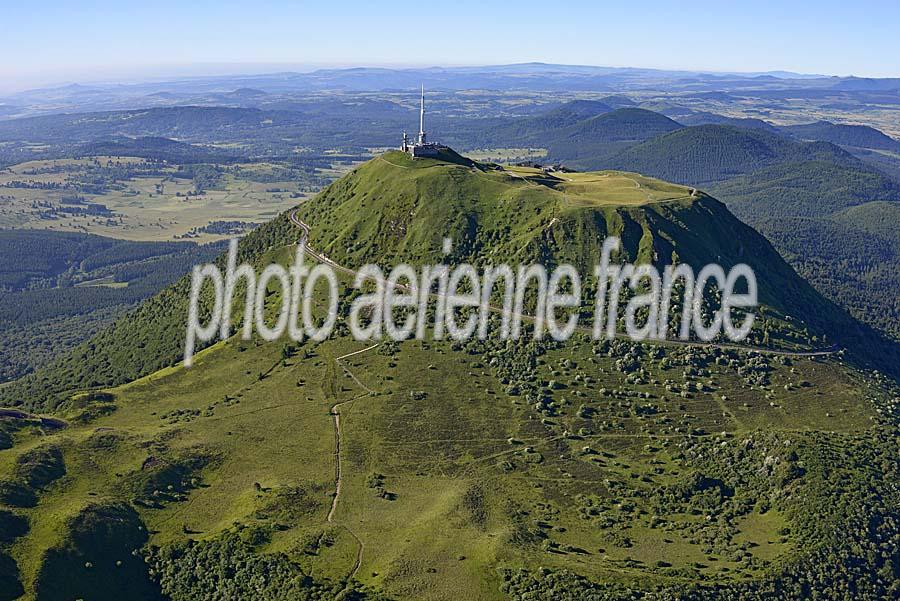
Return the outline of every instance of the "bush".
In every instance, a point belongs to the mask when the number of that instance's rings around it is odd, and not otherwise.
[[[28,451],[18,458],[16,468],[16,476],[33,488],[42,488],[65,475],[66,471],[62,453],[58,447],[51,445],[47,445]]]
[[[137,513],[126,503],[90,504],[67,523],[63,543],[47,551],[36,579],[36,597],[38,601],[62,599],[92,599],[102,601],[118,601],[125,599],[140,601],[161,601],[162,597],[149,577],[146,565],[135,551],[141,548],[147,540],[147,532]]]
[[[0,543],[10,543],[27,533],[29,529],[28,519],[24,517],[7,510],[0,510]]]
[[[36,496],[32,490],[21,482],[6,480],[0,480],[0,503],[10,506],[24,508],[34,507],[37,502]]]

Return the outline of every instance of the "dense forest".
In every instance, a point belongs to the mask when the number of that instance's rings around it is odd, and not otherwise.
[[[780,131],[785,132],[800,139],[825,141],[844,146],[900,152],[900,142],[886,135],[873,127],[862,125],[837,124],[826,121],[819,121],[814,123],[781,127]]]
[[[900,202],[900,181],[880,165],[893,165],[889,155],[880,155],[882,163],[859,159],[837,143],[870,144],[878,148],[887,136],[863,129],[819,123],[790,130],[814,140],[819,133],[824,141],[804,142],[785,135],[782,131],[752,123],[745,126],[714,124],[686,127],[649,139],[610,156],[603,152],[578,162],[596,168],[612,168],[633,171],[681,183],[700,186],[724,202],[740,218],[766,235],[801,275],[859,319],[898,339],[897,268],[900,244],[895,234],[876,224],[896,223],[896,208]]]
[[[136,303],[152,295],[190,271],[194,264],[210,260],[221,251],[222,245],[199,245],[189,242],[131,242],[88,234],[25,230],[0,230],[0,254],[6,259],[0,269],[0,320],[5,325],[0,337],[0,382],[27,374],[53,357],[87,338]]]
[[[871,324],[900,341],[900,297],[896,294],[900,287],[900,238],[896,231],[880,233],[877,226],[897,222],[900,217],[900,203],[881,203],[858,206],[866,212],[865,221],[860,221],[859,216],[843,212],[826,219],[813,219],[800,217],[764,218],[756,221],[757,228],[770,239],[799,273],[825,295],[846,307],[858,319]]]
[[[590,166],[631,170],[670,181],[688,184],[704,184],[750,173],[762,168],[784,163],[817,160],[857,163],[849,153],[830,143],[801,143],[755,128],[748,129],[726,125],[702,125],[678,130],[634,146],[606,160],[602,158]]]

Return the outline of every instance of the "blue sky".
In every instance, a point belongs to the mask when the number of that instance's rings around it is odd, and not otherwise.
[[[809,73],[872,76],[900,76],[900,3],[896,0],[741,2],[720,1],[670,2],[529,1],[507,2],[452,0],[448,2],[300,1],[163,0],[136,3],[102,0],[69,1],[45,0],[39,3],[3,2],[0,32],[0,86],[8,89],[55,82],[266,70],[284,67],[335,65],[471,65],[537,61],[561,63],[727,71],[788,70]]]

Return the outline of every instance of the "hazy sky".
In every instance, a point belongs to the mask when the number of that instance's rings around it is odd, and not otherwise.
[[[3,24],[0,28],[0,87],[10,89],[48,83],[177,74],[271,70],[279,65],[471,65],[537,61],[558,63],[731,71],[788,70],[807,73],[872,76],[900,76],[900,0],[730,1],[661,2],[539,1],[502,2],[454,0],[448,2],[304,1],[159,0],[126,6],[122,0],[45,0],[39,3],[2,2]]]

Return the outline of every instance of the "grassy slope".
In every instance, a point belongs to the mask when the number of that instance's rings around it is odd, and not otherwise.
[[[535,373],[565,384],[552,398],[562,400],[562,416],[542,425],[525,401],[509,396],[479,356],[451,350],[447,344],[406,344],[394,357],[374,350],[349,360],[348,368],[378,396],[364,395],[342,410],[344,441],[344,486],[336,523],[348,526],[365,544],[360,579],[387,589],[399,597],[481,599],[496,595],[493,564],[564,566],[598,578],[636,579],[658,560],[684,566],[706,559],[701,546],[682,534],[652,530],[646,515],[626,528],[634,546],[616,545],[578,517],[576,495],[610,496],[605,479],[629,479],[631,473],[648,474],[650,482],[635,482],[636,490],[673,483],[684,470],[665,441],[680,439],[675,426],[742,436],[761,428],[793,436],[812,428],[854,433],[866,428],[871,414],[851,373],[838,366],[804,359],[791,368],[775,366],[768,390],[743,387],[734,367],[714,367],[706,379],[731,397],[726,404],[716,400],[719,392],[656,401],[663,413],[650,419],[626,411],[599,391],[626,384],[613,359],[593,355],[589,344],[574,343],[545,357]],[[216,455],[216,463],[202,471],[202,486],[158,510],[138,508],[157,545],[187,538],[213,538],[236,523],[269,525],[256,512],[272,503],[286,486],[301,486],[307,493],[280,522],[288,526],[259,549],[287,551],[317,578],[340,578],[352,569],[356,548],[346,532],[325,522],[333,475],[333,433],[327,407],[364,392],[336,366],[333,358],[365,346],[345,339],[319,345],[312,357],[281,362],[280,344],[220,344],[204,353],[193,370],[170,369],[112,391],[119,410],[90,424],[70,427],[50,437],[22,433],[15,448],[0,455],[0,474],[8,474],[15,456],[50,440],[63,447],[68,474],[42,494],[38,508],[26,511],[33,530],[12,549],[29,590],[45,549],[63,542],[65,522],[89,502],[128,498],[127,493],[148,457],[165,460],[201,448]],[[736,536],[761,544],[760,558],[775,558],[791,550],[775,536],[784,518],[774,513],[762,518],[750,513]],[[587,551],[543,554],[513,535],[541,515],[553,525],[552,541]],[[753,567],[722,559],[702,572],[730,579],[721,569],[730,566],[738,579],[760,573],[765,564]],[[612,419],[621,428],[579,440],[565,440],[561,434]],[[335,538],[334,545],[310,556],[297,549],[325,531]],[[396,500],[379,499],[365,481],[374,472],[384,474],[384,486]],[[646,366],[661,379],[680,378],[680,367],[662,368],[649,361]],[[589,421],[574,416],[577,404],[595,403],[598,413]],[[578,453],[586,444],[615,458],[596,460]],[[544,456],[542,464],[527,462],[526,444]],[[594,374],[595,384],[585,386],[573,378],[579,373]],[[660,384],[635,387],[668,398]],[[803,380],[813,386],[782,391],[783,384]],[[118,440],[112,447],[95,444],[101,434]],[[581,369],[559,369],[563,358],[585,366]],[[621,567],[626,557],[636,558],[646,566]],[[664,449],[648,453],[655,432]],[[411,390],[423,391],[424,400],[411,400]],[[518,467],[509,472],[502,464],[508,460]],[[179,409],[182,417],[164,417]]]
[[[530,398],[508,394],[504,350],[415,343],[375,349],[347,360],[346,367],[376,395],[366,394],[335,360],[366,345],[339,337],[285,359],[281,343],[224,342],[203,352],[194,369],[167,368],[113,390],[115,412],[80,425],[80,401],[64,405],[72,425],[49,435],[28,427],[15,434],[15,447],[0,453],[0,477],[9,478],[21,454],[51,441],[62,449],[68,473],[40,493],[37,508],[16,510],[30,519],[31,532],[11,547],[27,590],[33,591],[45,550],[66,542],[66,523],[91,501],[134,500],[137,488],[159,462],[176,464],[185,456],[207,457],[207,465],[188,474],[199,482],[160,494],[161,508],[137,507],[156,545],[192,538],[211,540],[237,524],[265,529],[271,538],[257,542],[259,551],[284,551],[317,579],[339,579],[351,572],[361,540],[363,564],[356,577],[399,598],[456,599],[501,598],[495,566],[564,567],[609,582],[676,584],[706,577],[722,582],[758,577],[798,550],[777,532],[786,522],[804,534],[802,490],[819,482],[811,478],[767,512],[737,510],[737,524],[714,550],[702,541],[703,519],[679,512],[662,515],[673,527],[652,526],[654,492],[679,484],[694,468],[679,443],[720,444],[736,449],[743,438],[773,436],[800,441],[814,431],[867,435],[874,412],[865,396],[878,393],[837,360],[766,361],[766,380],[747,380],[747,355],[731,354],[720,363],[699,352],[703,372],[688,372],[698,353],[674,347],[639,362],[648,371],[636,382],[622,364],[630,350],[611,351],[579,340],[536,356],[528,370],[556,409],[537,409]],[[767,257],[771,247],[709,197],[685,198],[682,188],[627,175],[570,182],[521,173],[514,175],[390,154],[342,179],[301,211],[314,228],[313,244],[341,261],[437,260],[443,235],[458,240],[454,260],[497,249],[497,259],[590,261],[606,231],[622,234],[630,257],[678,254],[685,259]],[[290,247],[272,251],[297,233],[281,218],[245,239],[242,252],[258,261],[289,260]],[[167,332],[179,341],[183,314],[177,287],[141,309],[158,320],[136,342]],[[334,475],[331,405],[355,399],[342,407],[344,491],[333,524],[326,521]],[[783,262],[766,264],[766,276],[789,278],[779,286],[806,295]],[[642,412],[639,401],[612,393],[619,389],[647,393],[655,413]],[[96,357],[129,340],[114,332],[96,343]],[[674,394],[665,381],[703,383],[705,392]],[[782,304],[798,301],[772,284],[764,293]],[[382,474],[383,499],[370,484],[372,473]],[[144,359],[141,370],[166,359],[162,353]],[[750,472],[761,469],[764,455],[753,455]],[[599,516],[583,517],[596,502],[604,507]],[[745,561],[734,554],[745,542],[750,555]],[[752,508],[760,493],[742,489]],[[310,541],[333,540],[310,554]],[[629,198],[625,180],[641,183]],[[596,192],[606,189],[616,195],[614,204]],[[289,486],[303,491],[284,502]],[[582,403],[593,409],[592,417],[582,416]],[[646,204],[648,194],[668,201]]]
[[[788,266],[767,241],[737,219],[718,201],[701,193],[691,198],[689,189],[633,174],[614,172],[545,175],[535,170],[481,170],[465,165],[436,161],[413,161],[398,151],[377,158],[326,189],[315,202],[300,206],[300,218],[314,225],[310,243],[340,263],[357,266],[372,261],[388,266],[402,261],[427,264],[440,262],[442,238],[451,237],[455,246],[449,262],[470,261],[476,264],[505,261],[523,263],[542,261],[549,266],[568,261],[588,275],[600,254],[600,247],[607,234],[621,236],[626,258],[665,265],[677,259],[698,269],[713,259],[727,269],[740,262],[748,262],[756,271],[762,303],[811,326],[816,332],[839,332],[843,344],[854,344],[868,336],[845,313],[819,295]]]

